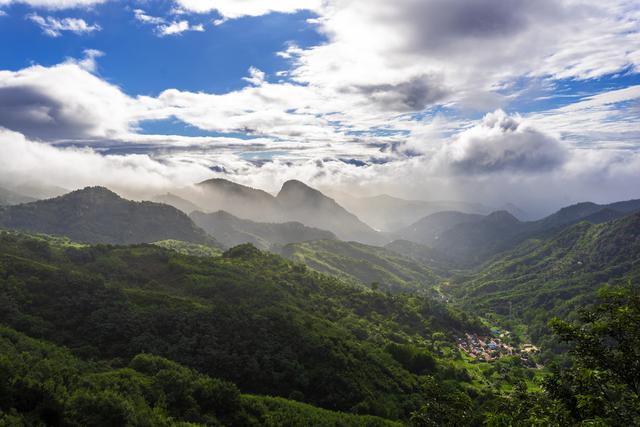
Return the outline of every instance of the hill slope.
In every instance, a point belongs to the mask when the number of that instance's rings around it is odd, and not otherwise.
[[[153,202],[164,204],[172,206],[188,215],[195,211],[202,210],[199,206],[189,201],[174,194],[169,193],[157,196],[152,199]]]
[[[280,208],[274,196],[264,191],[246,186],[224,179],[217,178],[205,181],[197,185],[197,191],[194,195],[194,201],[208,212],[214,212],[223,210],[241,218],[264,222],[280,222],[282,218]]]
[[[640,278],[640,212],[615,221],[601,224],[580,223],[567,229],[547,240],[533,240],[524,243],[487,266],[476,275],[452,286],[452,290],[469,306],[477,310],[491,310],[503,315],[513,314],[531,326],[532,336],[541,337],[547,320],[554,315],[563,317],[592,298],[596,289],[605,283],[616,283]]]
[[[116,194],[103,187],[89,187],[59,197],[0,209],[0,227],[33,232],[66,236],[78,242],[118,244],[130,244],[172,239],[198,243],[213,243],[213,239],[200,229],[183,213],[171,206],[149,202],[135,202],[123,199]]]
[[[507,211],[498,211],[486,216],[469,215],[457,212],[444,212],[429,216],[397,233],[396,237],[429,246],[452,258],[462,260],[469,265],[476,265],[484,262],[502,252],[511,249],[530,238],[544,238],[551,237],[565,228],[582,221],[586,221],[597,224],[618,219],[640,209],[640,199],[603,205],[587,202],[566,207],[549,216],[537,221],[522,222]]]
[[[119,363],[142,353],[159,355],[198,370],[202,374],[234,382],[244,392],[295,397],[323,407],[404,419],[430,399],[446,407],[452,393],[465,393],[464,379],[440,390],[439,382],[456,375],[465,376],[445,359],[431,354],[432,334],[445,355],[455,351],[454,334],[483,329],[466,317],[429,299],[415,296],[388,296],[383,293],[354,288],[334,278],[310,271],[273,254],[263,253],[248,245],[237,247],[216,258],[189,257],[151,245],[124,247],[68,247],[16,233],[0,233],[0,279],[11,284],[0,288],[0,323],[69,348],[82,357]],[[426,389],[421,374],[433,374]]]
[[[287,219],[301,222],[306,225],[332,231],[342,240],[352,240],[370,244],[379,244],[386,242],[385,238],[342,207],[332,199],[299,181],[291,180],[284,183],[277,196],[277,200],[281,207],[283,214]]]
[[[335,275],[364,285],[368,287],[375,283],[382,290],[388,290],[392,292],[429,292],[439,279],[432,270],[418,262],[398,254],[379,247],[370,246],[354,242],[345,242],[333,240],[325,240],[286,245],[279,251],[283,256],[294,261],[304,263],[315,270]]]
[[[217,241],[223,246],[228,248],[245,243],[250,243],[263,250],[269,249],[274,245],[282,245],[312,240],[327,239],[336,239],[332,232],[306,226],[298,222],[274,223],[260,223],[248,220],[243,220],[223,211],[213,213],[207,214],[200,212],[193,212],[190,216],[195,223],[209,233],[216,236]]]
[[[27,196],[22,195],[12,191],[0,187],[0,206],[4,206],[13,205],[32,202],[37,200],[37,199]]]

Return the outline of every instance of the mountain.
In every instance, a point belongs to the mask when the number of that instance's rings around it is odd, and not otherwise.
[[[33,232],[66,236],[78,242],[118,244],[138,243],[172,239],[198,243],[212,243],[213,239],[207,236],[205,232],[199,228],[183,213],[171,206],[150,202],[135,202],[123,199],[108,189],[101,187],[88,187],[56,198],[14,206],[0,208],[0,227]]]
[[[396,293],[401,292],[429,292],[439,280],[438,276],[429,268],[419,262],[380,247],[370,246],[354,242],[346,242],[334,240],[325,240],[285,245],[280,251],[283,256],[293,261],[303,263],[318,271],[331,274],[369,287],[374,283],[381,289]]]
[[[466,369],[475,369],[470,363],[455,358],[457,343],[454,337],[466,333],[487,333],[486,329],[472,317],[424,296],[392,295],[357,287],[245,244],[216,257],[191,257],[153,245],[60,247],[45,237],[0,231],[0,280],[9,282],[0,288],[0,348],[3,352],[3,404],[16,401],[19,411],[47,412],[32,402],[49,402],[54,415],[63,410],[116,417],[144,408],[148,401],[173,411],[175,415],[201,425],[219,425],[214,419],[203,417],[209,411],[219,417],[238,412],[238,392],[291,398],[324,408],[379,416],[408,423],[412,413],[434,407],[453,412],[464,402],[465,411],[481,420],[486,393],[492,393],[491,384],[474,381]],[[272,421],[230,420],[228,425],[384,425],[373,420],[310,423],[312,407],[297,416],[281,411]],[[32,352],[27,342],[14,351],[4,336],[14,343],[26,340],[5,328],[70,349],[81,362],[66,356],[66,362],[36,363],[43,357],[56,358],[57,350]],[[250,417],[270,410],[277,402],[257,398],[246,407]],[[36,372],[27,385],[6,380],[15,372]],[[295,402],[278,401],[294,410]],[[156,408],[153,413],[159,416],[167,413]],[[74,380],[88,371],[92,373],[78,381]],[[60,397],[66,405],[55,406]],[[88,388],[79,396],[77,388]],[[32,388],[44,382],[43,388]]]
[[[212,235],[216,236],[217,241],[225,247],[229,248],[244,243],[251,243],[261,249],[268,250],[273,246],[312,240],[335,239],[335,235],[331,232],[306,226],[298,222],[274,223],[262,223],[241,219],[223,211],[207,214],[196,211],[190,215],[191,219],[200,227]]]
[[[561,209],[557,212],[537,221],[531,222],[531,227],[536,230],[552,230],[556,229],[585,220],[594,223],[598,223],[620,218],[630,213],[640,210],[640,200],[629,200],[603,205],[590,202],[585,202],[572,205]]]
[[[506,251],[531,238],[548,238],[568,227],[582,221],[596,224],[619,219],[633,212],[640,210],[640,199],[605,205],[601,205],[589,202],[581,203],[566,207],[540,220],[524,222],[519,220],[508,211],[498,211],[486,216],[470,215],[457,212],[447,212],[435,214],[425,218],[395,234],[397,238],[429,246],[452,259],[464,261],[468,266],[482,263],[502,252]]]
[[[456,259],[430,247],[406,240],[399,239],[391,242],[383,247],[388,250],[392,251],[403,256],[417,261],[430,268],[439,275],[445,277],[451,275],[453,271],[464,267],[464,261]]]
[[[274,196],[262,190],[256,189],[223,179],[217,178],[205,181],[197,185],[193,200],[197,204],[207,211],[212,212],[223,210],[241,218],[265,222],[282,222],[282,215],[280,207]]]
[[[546,321],[555,315],[565,318],[574,310],[593,300],[597,288],[605,284],[623,283],[630,279],[636,283],[640,277],[640,212],[615,221],[598,224],[583,222],[566,229],[549,239],[530,240],[513,249],[485,267],[477,274],[452,286],[452,291],[468,305],[482,311],[492,310],[504,316],[512,314],[528,325],[533,336],[539,338],[546,328]]]
[[[432,214],[421,219],[408,227],[399,230],[393,234],[394,238],[409,240],[421,244],[429,246],[435,246],[442,233],[453,228],[459,224],[480,222],[485,216],[477,214],[470,214],[454,211],[444,211]]]
[[[197,184],[197,194],[193,200],[208,211],[224,211],[240,218],[263,223],[274,223],[299,222],[306,226],[330,231],[342,240],[353,240],[373,244],[382,244],[387,242],[386,237],[377,232],[350,213],[329,197],[299,181],[293,180],[285,182],[276,197],[264,191],[245,186],[223,179],[213,179]]]
[[[183,198],[171,193],[166,194],[153,197],[152,201],[158,203],[164,204],[172,206],[188,215],[195,211],[202,210],[199,206]]]
[[[37,200],[37,199],[14,192],[0,187],[0,206],[16,205],[19,204],[32,202]]]
[[[387,239],[378,233],[332,199],[318,191],[297,180],[291,180],[284,183],[276,198],[282,210],[283,214],[288,220],[299,221],[306,225],[332,231],[342,240],[351,240],[371,244],[378,244],[385,243]]]
[[[424,217],[442,211],[458,211],[468,213],[487,214],[492,211],[482,204],[452,201],[431,201],[407,200],[383,194],[378,196],[361,198],[340,194],[337,199],[341,205],[356,215],[366,223],[378,230],[388,232],[393,232],[409,226]]]
[[[498,211],[481,218],[477,221],[460,223],[447,230],[443,231],[434,242],[433,248],[453,258],[464,260],[468,263],[473,264],[480,263],[494,255],[513,246],[517,242],[521,241],[524,230],[524,224],[507,211]]]

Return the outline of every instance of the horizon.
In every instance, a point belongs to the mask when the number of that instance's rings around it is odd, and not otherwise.
[[[640,7],[631,0],[618,0],[606,3],[584,0],[527,2],[403,0],[390,7],[380,0],[269,2],[252,0],[247,2],[172,0],[153,2],[98,0],[0,0],[0,36],[13,42],[0,46],[0,187],[15,189],[25,185],[73,189],[97,184],[129,195],[160,195],[216,176],[273,193],[288,179],[297,179],[330,195],[347,193],[356,197],[387,195],[408,200],[473,202],[499,207],[510,203],[536,217],[579,202],[607,203],[640,198]]]

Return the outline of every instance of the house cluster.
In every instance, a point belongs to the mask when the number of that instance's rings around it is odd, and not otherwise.
[[[536,347],[530,344],[525,344],[517,348],[507,344],[497,337],[485,336],[480,336],[476,334],[471,334],[467,333],[464,337],[457,338],[458,347],[467,354],[479,362],[490,362],[505,356],[519,356],[527,365],[531,364],[529,355],[539,351]],[[501,338],[506,335],[500,334]]]

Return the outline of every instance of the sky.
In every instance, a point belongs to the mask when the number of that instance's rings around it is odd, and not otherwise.
[[[216,176],[275,192],[286,179],[298,179],[329,192],[363,196],[387,193],[410,199],[475,201],[497,206],[510,202],[537,214],[583,200],[602,202],[640,197],[640,2],[634,0],[331,0],[0,0],[0,186],[13,187],[33,182],[70,189],[96,184],[136,194],[159,194]]]

